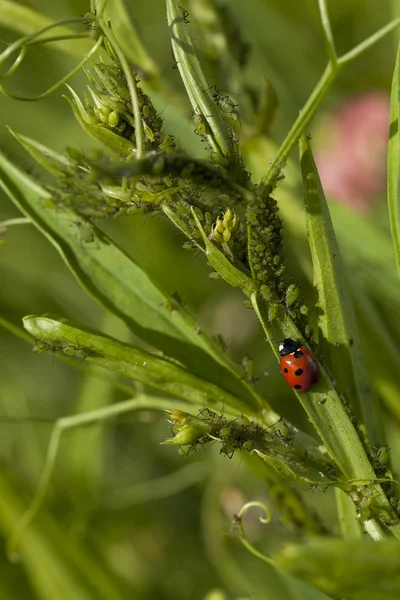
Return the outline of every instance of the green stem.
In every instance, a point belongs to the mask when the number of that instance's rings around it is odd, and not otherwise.
[[[77,66],[73,69],[64,77],[54,85],[43,93],[38,95],[34,97],[28,97],[15,95],[8,92],[6,90],[3,86],[0,85],[0,92],[7,97],[13,99],[20,101],[31,102],[35,102],[45,98],[52,94],[55,91],[62,85],[68,81],[86,64],[99,48],[103,42],[104,38],[100,36],[96,43],[84,58],[79,62]]]
[[[332,83],[337,76],[338,70],[334,71],[329,63],[323,74],[306,103],[282,144],[265,177],[260,184],[260,193],[272,188],[275,181],[294,146],[311,120]]]
[[[337,65],[338,60],[336,52],[334,40],[331,28],[329,16],[325,0],[318,0],[320,14],[322,27],[324,35],[325,42],[328,54],[332,68],[335,69]]]
[[[12,44],[5,49],[0,55],[0,66],[17,50],[49,30],[56,28],[61,27],[67,24],[78,23],[83,23],[89,19],[85,17],[80,17],[78,18],[73,18],[50,24],[32,35],[27,35],[20,38]]]
[[[400,24],[400,18],[394,20],[364,41],[355,48],[338,59],[328,65],[302,110],[280,147],[277,155],[273,161],[265,177],[260,184],[260,193],[272,188],[280,172],[290,153],[314,115],[326,93],[340,72],[341,69],[344,65],[353,60],[366,50],[397,28]],[[319,1],[323,4],[323,0]]]
[[[23,515],[13,532],[7,545],[8,556],[14,563],[18,558],[17,549],[22,535],[31,522],[35,519],[45,499],[54,470],[62,436],[65,431],[111,419],[128,412],[143,409],[161,410],[168,409],[172,407],[187,410],[188,406],[186,403],[166,398],[154,396],[141,395],[132,399],[80,414],[62,418],[56,422],[51,435],[43,468],[35,495],[28,509]]]
[[[400,24],[400,18],[397,18],[371,36],[347,53],[339,58],[338,62],[341,66],[353,60],[377,42],[396,29]]]
[[[117,56],[123,70],[127,83],[131,98],[133,113],[134,113],[135,127],[136,152],[135,159],[141,159],[143,155],[143,130],[141,117],[141,113],[137,89],[136,80],[132,73],[128,62],[118,43],[116,38],[110,27],[105,22],[103,18],[99,18],[98,20],[103,32]]]
[[[0,231],[2,227],[6,227],[6,228],[11,226],[25,224],[33,224],[31,219],[26,217],[18,217],[20,218],[16,218],[5,220],[7,221],[0,222]]]

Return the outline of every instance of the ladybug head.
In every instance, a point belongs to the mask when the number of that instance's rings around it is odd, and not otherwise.
[[[302,344],[290,338],[287,338],[280,341],[278,349],[281,356],[286,356],[284,355],[290,354],[296,351],[301,345]]]

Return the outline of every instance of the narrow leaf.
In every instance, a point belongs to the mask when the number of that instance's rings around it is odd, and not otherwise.
[[[231,147],[226,131],[226,127],[212,99],[208,84],[199,61],[190,36],[187,30],[185,11],[180,5],[178,0],[167,0],[166,4],[167,10],[167,16],[172,48],[182,80],[195,113],[206,126],[205,134],[209,143],[216,154],[226,155]]]
[[[34,158],[34,160],[49,172],[57,176],[62,173],[62,169],[67,167],[72,163],[64,156],[59,154],[40,143],[26,136],[16,133],[10,128],[8,128],[10,132],[30,155]]]
[[[399,75],[400,67],[400,43],[399,43],[392,82],[391,95],[390,124],[390,134],[388,146],[388,178],[387,187],[388,203],[391,229],[395,253],[398,269],[400,274],[400,208],[399,185],[400,163],[400,140],[399,125],[400,79]]]
[[[380,424],[381,416],[369,380],[362,349],[351,295],[336,240],[329,211],[315,164],[308,139],[304,135],[300,141],[300,156],[305,196],[306,224],[314,271],[314,283],[318,293],[319,327],[322,337],[321,343],[323,355],[330,367],[336,382],[335,387],[348,401],[353,403],[353,407],[366,425],[368,438],[371,444],[378,446],[383,445],[383,434]]]
[[[80,358],[163,392],[192,403],[212,407],[220,407],[224,405],[239,410],[246,410],[247,406],[244,402],[215,385],[199,378],[179,366],[159,357],[137,348],[80,328],[74,327],[65,320],[58,320],[45,316],[28,316],[23,319],[24,328],[37,340],[39,348]]]

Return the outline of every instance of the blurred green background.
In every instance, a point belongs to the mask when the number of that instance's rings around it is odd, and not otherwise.
[[[12,564],[6,559],[4,542],[0,547],[0,599],[61,598],[203,599],[215,587],[226,591],[227,597],[298,598],[301,587],[248,554],[231,533],[231,517],[247,499],[269,500],[267,485],[252,476],[239,459],[219,456],[217,447],[185,457],[159,443],[171,433],[163,415],[143,411],[105,425],[66,434],[49,498],[31,533],[38,549],[25,564]],[[400,457],[399,321],[400,293],[386,209],[382,144],[396,46],[393,34],[346,67],[325,100],[311,129],[317,155],[330,166],[329,181],[343,181],[341,157],[364,150],[345,190],[327,186],[337,236],[355,298],[373,382],[384,407],[394,459]],[[0,526],[5,537],[20,503],[26,505],[37,483],[51,429],[52,422],[13,423],[1,417],[22,416],[51,419],[126,398],[107,384],[46,355],[35,354],[29,345],[0,328]],[[250,354],[256,362],[259,389],[278,412],[311,433],[303,413],[279,375],[278,368],[252,311],[242,306],[242,295],[208,277],[210,270],[202,256],[182,250],[183,236],[162,218],[135,216],[100,224],[168,293],[177,293],[210,335],[222,335],[235,362]],[[252,48],[245,78],[260,90],[266,76],[278,92],[280,109],[270,135],[277,144],[282,140],[317,81],[327,62],[314,1],[280,0],[223,0]],[[82,291],[52,246],[30,225],[8,228],[0,255],[0,315],[19,326],[24,315],[49,312],[62,315],[128,341],[132,338],[122,323],[106,313]],[[0,97],[0,141],[2,151],[42,180],[46,179],[7,132],[6,125],[61,152],[69,145],[83,150],[94,145],[77,124],[61,92],[41,102],[23,103]],[[204,150],[193,132],[189,106],[171,54],[163,0],[144,2],[125,0],[127,8],[164,81],[181,98],[179,104],[146,86],[165,121],[165,126],[183,149],[202,157]],[[303,226],[301,192],[295,154],[284,185],[275,192],[285,220],[289,278],[302,283],[305,296],[313,297],[310,279],[311,267]],[[339,54],[347,51],[395,16],[396,2],[365,0],[339,0],[328,3]],[[77,58],[37,45],[7,86],[15,93],[30,95],[44,91],[77,63]],[[267,553],[288,539],[297,539],[298,533],[276,519],[264,530],[250,515],[248,525],[253,540]],[[23,4],[55,20],[83,15],[90,7],[83,1],[32,0]],[[266,138],[243,139],[254,181],[265,173],[276,149]],[[336,517],[333,493],[317,494],[303,490],[308,503],[316,507],[327,526],[335,529]],[[19,215],[5,196],[0,193],[0,221]],[[364,128],[349,131],[349,140],[335,138],[338,131],[361,116]],[[1,48],[20,36],[9,28],[1,28]],[[195,47],[202,51],[201,33],[191,17]],[[71,84],[82,94],[87,83],[82,73]],[[210,85],[221,85],[215,71],[210,68]],[[307,598],[325,598],[309,588],[305,593]],[[220,600],[226,597],[221,593],[209,599]]]

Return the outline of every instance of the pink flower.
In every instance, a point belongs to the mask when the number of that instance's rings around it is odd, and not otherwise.
[[[367,212],[371,207],[374,200],[384,188],[386,167],[386,152],[389,132],[390,110],[390,99],[385,93],[371,92],[349,100],[336,115],[323,118],[318,127],[317,137],[322,141],[322,148],[316,152],[316,162],[326,195],[360,212]],[[330,142],[328,147],[326,143],[328,138]]]

